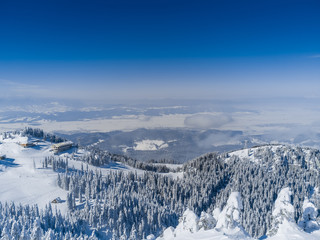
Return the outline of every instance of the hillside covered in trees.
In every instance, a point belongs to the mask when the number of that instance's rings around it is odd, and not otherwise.
[[[11,151],[20,152],[16,156],[28,159],[28,155],[37,157],[33,164],[37,165],[32,174],[42,174],[48,170],[55,178],[55,183],[63,192],[61,206],[65,206],[65,210],[55,210],[49,198],[45,207],[35,205],[3,202],[0,206],[0,227],[2,239],[148,239],[164,236],[170,227],[180,229],[187,216],[200,216],[193,227],[198,230],[222,229],[229,225],[224,221],[226,214],[221,214],[228,209],[234,209],[233,205],[235,201],[229,199],[242,199],[237,211],[236,224],[248,238],[273,237],[283,221],[281,210],[278,215],[273,215],[277,208],[277,199],[282,196],[292,205],[288,219],[299,227],[303,234],[319,231],[320,219],[319,215],[320,203],[319,186],[320,150],[282,145],[267,145],[220,154],[216,153],[205,154],[174,169],[164,164],[143,163],[137,160],[93,148],[77,149],[54,156],[50,151],[50,144],[47,140],[43,145],[30,149],[23,149],[16,144],[22,137],[49,139],[58,139],[29,130],[21,132],[6,133],[1,135],[0,151],[5,151],[9,157]],[[4,165],[0,177],[10,171],[18,170]],[[15,238],[17,231],[24,233],[22,238]],[[19,167],[23,169],[26,160],[18,162]],[[313,211],[306,212],[306,204],[312,206]],[[280,194],[283,189],[288,189],[285,194]],[[190,212],[185,216],[186,210]]]

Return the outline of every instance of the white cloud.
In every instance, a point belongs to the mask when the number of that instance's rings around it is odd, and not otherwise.
[[[197,145],[203,148],[211,148],[212,146],[219,147],[217,146],[230,145],[241,145],[242,143],[241,141],[243,137],[242,134],[236,134],[229,132],[216,132],[218,133],[210,134],[207,138],[200,140]]]
[[[184,122],[186,126],[191,128],[202,129],[219,128],[224,125],[232,121],[231,117],[225,114],[219,113],[215,114],[197,114],[186,118]]]

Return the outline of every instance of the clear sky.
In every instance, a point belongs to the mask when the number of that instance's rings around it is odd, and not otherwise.
[[[63,0],[13,1],[0,1],[0,83],[2,96],[76,98],[102,99],[191,98],[221,99],[255,97],[320,97],[320,1],[316,0],[269,0],[265,1],[213,0],[180,1],[174,0],[157,0],[135,1],[128,0],[74,1]]]

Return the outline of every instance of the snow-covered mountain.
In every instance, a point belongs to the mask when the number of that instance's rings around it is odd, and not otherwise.
[[[144,163],[126,156],[100,150],[94,146],[86,148],[74,148],[56,155],[51,150],[51,144],[64,140],[53,135],[49,135],[40,130],[28,129],[20,132],[8,132],[0,135],[0,165],[1,169],[0,176],[0,231],[2,239],[14,239],[18,232],[23,232],[24,239],[105,239],[209,239],[320,239],[319,217],[320,201],[319,185],[320,150],[284,145],[267,145],[228,152],[223,154],[211,153],[203,155],[182,165]],[[34,146],[25,149],[21,143],[33,142]]]

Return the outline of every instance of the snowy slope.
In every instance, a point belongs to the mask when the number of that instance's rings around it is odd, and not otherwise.
[[[281,150],[286,149],[286,146],[282,145],[278,144],[280,145],[268,145],[250,148],[234,151],[228,153],[229,156],[230,157],[226,159],[226,161],[230,160],[233,157],[238,157],[242,160],[250,161],[250,162],[263,164],[263,159],[260,157],[262,152],[268,151],[272,152],[275,156],[276,157],[274,160],[275,162],[279,160],[280,158],[280,156],[278,156],[277,151],[283,149]]]
[[[270,169],[274,169],[277,164],[281,164],[285,161],[288,161],[288,164],[300,166],[301,164],[301,156],[303,156],[305,163],[311,169],[320,170],[320,159],[319,150],[307,147],[302,147],[286,145],[278,144],[270,144],[266,145],[260,146],[234,151],[229,152],[224,155],[226,155],[225,162],[227,163],[235,159],[239,159],[241,161],[251,162],[251,163],[260,165]]]
[[[57,173],[50,168],[43,169],[42,163],[46,157],[54,155],[50,150],[51,143],[43,141],[39,142],[36,146],[28,148],[21,147],[18,143],[27,143],[28,141],[39,140],[34,138],[23,137],[19,135],[10,134],[10,137],[5,138],[0,134],[0,155],[6,155],[6,160],[0,160],[0,202],[12,202],[31,205],[36,204],[42,208],[57,197],[66,200],[67,192],[57,185]],[[110,174],[110,171],[135,172],[139,175],[143,175],[144,171],[126,165],[120,162],[112,162],[107,165],[100,167],[94,166],[75,160],[83,155],[90,153],[81,149],[75,152],[73,151],[68,151],[59,155],[60,158],[68,159],[68,164],[70,169],[75,169],[79,170],[83,168],[91,170],[95,172],[98,171],[105,175]],[[54,205],[63,212],[66,212],[67,207],[65,201]],[[183,172],[175,173],[161,173],[172,178],[182,177]]]
[[[121,162],[110,162],[109,164],[98,167],[96,166],[90,165],[81,161],[77,161],[81,158],[80,157],[90,153],[88,151],[81,149],[79,149],[75,152],[67,152],[59,155],[59,156],[64,158],[68,158],[69,163],[69,167],[79,170],[83,167],[83,168],[91,170],[95,172],[97,171],[103,173],[101,174],[105,176],[111,173],[109,172],[112,171],[120,171],[124,173],[126,173],[133,172],[138,174],[136,175],[143,175],[145,171],[137,168],[132,167]],[[177,169],[182,167],[182,164],[158,164],[156,163],[152,165],[158,166],[156,165],[161,166],[163,165],[172,170],[174,170],[172,172],[164,173],[157,173],[164,176],[170,177],[174,179],[181,178],[183,177],[183,172],[181,171],[176,171]]]
[[[14,201],[15,203],[28,204],[32,205],[35,204],[42,208],[54,199],[58,197],[65,200],[67,192],[57,186],[56,182],[57,174],[50,169],[42,169],[42,165],[41,163],[44,157],[53,154],[49,151],[50,147],[50,143],[44,142],[39,143],[36,147],[30,148],[24,148],[17,143],[26,141],[26,138],[15,135],[13,139],[3,139],[1,136],[0,143],[0,154],[5,154],[7,158],[4,160],[0,160],[1,171],[0,174],[0,201],[3,202],[7,201],[8,202]],[[66,209],[66,204],[64,203],[55,205],[64,213]],[[35,163],[36,168],[33,167]]]
[[[45,157],[52,156],[54,154],[50,151],[51,143],[47,142],[39,142],[35,147],[25,148],[18,144],[38,139],[23,137],[16,135],[11,135],[11,137],[5,139],[0,135],[0,155],[6,155],[6,159],[0,161],[0,202],[12,202],[31,205],[36,204],[41,208],[42,208],[57,197],[61,198],[64,202],[54,205],[63,212],[66,212],[67,208],[65,201],[68,192],[60,188],[57,184],[57,172],[53,172],[51,168],[43,169],[42,164]],[[107,175],[112,171],[121,171],[128,172],[135,171],[139,174],[143,174],[142,170],[132,168],[121,163],[111,163],[108,165],[101,168],[90,165],[74,160],[69,160],[69,167],[80,170],[82,165],[90,170],[97,171],[101,171],[103,175]],[[61,158],[71,157],[71,153],[65,153],[60,155]],[[80,151],[77,155],[86,154],[86,152]]]

